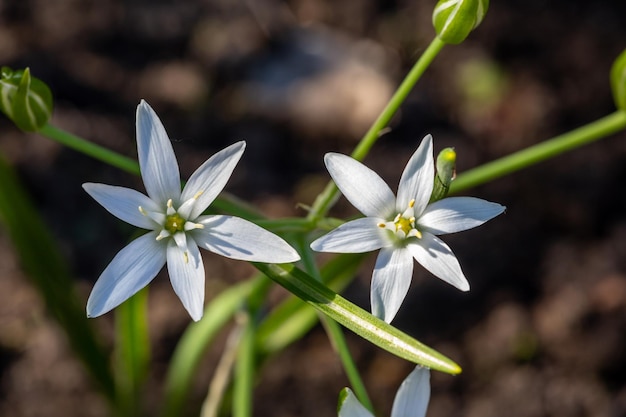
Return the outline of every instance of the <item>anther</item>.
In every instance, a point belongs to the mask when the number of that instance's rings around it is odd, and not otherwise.
[[[168,216],[170,216],[176,213],[176,211],[173,207],[173,203],[172,199],[169,199],[167,202],[167,210],[166,212]]]

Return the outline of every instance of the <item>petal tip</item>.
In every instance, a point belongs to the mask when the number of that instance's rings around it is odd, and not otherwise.
[[[203,313],[197,314],[193,314],[189,313],[191,318],[194,322],[197,322],[201,320],[203,316]]]

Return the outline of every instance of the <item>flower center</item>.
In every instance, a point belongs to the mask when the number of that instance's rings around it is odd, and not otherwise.
[[[163,228],[172,235],[176,233],[184,230],[184,226],[186,221],[181,215],[176,212],[176,213],[167,216],[164,224]]]
[[[205,228],[203,224],[190,221],[189,217],[191,213],[195,203],[202,192],[199,192],[190,199],[186,201],[177,209],[174,208],[172,198],[167,201],[165,213],[161,212],[154,212],[148,211],[139,205],[138,209],[143,215],[149,217],[158,225],[156,230],[161,230],[155,240],[161,240],[172,236],[177,237],[182,243],[180,232],[184,233],[194,229],[200,229]],[[180,247],[182,244],[177,239],[177,243]]]
[[[380,228],[389,230],[395,235],[397,239],[403,240],[411,237],[422,238],[422,233],[416,228],[415,224],[416,220],[414,216],[414,212],[413,208],[416,200],[411,200],[406,210],[402,213],[397,214],[393,221],[377,224]]]
[[[407,236],[411,229],[414,229],[415,225],[415,219],[416,218],[412,217],[408,219],[399,215],[398,214],[395,221],[394,221],[396,232],[402,230]]]

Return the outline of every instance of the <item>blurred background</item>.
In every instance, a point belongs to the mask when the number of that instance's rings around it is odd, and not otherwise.
[[[306,215],[298,204],[310,204],[328,179],[322,160],[325,151],[350,152],[434,34],[430,20],[435,1],[317,0],[98,0],[6,0],[0,3],[0,63],[15,68],[29,67],[34,75],[49,84],[55,97],[53,124],[126,155],[136,156],[134,109],[142,97],[154,107],[169,133],[185,178],[215,151],[244,138],[249,146],[226,190],[255,204],[270,217]],[[468,293],[460,293],[417,266],[410,292],[393,324],[451,357],[465,368],[459,377],[433,373],[429,417],[527,417],[626,416],[626,132],[621,133],[466,193],[506,205],[507,212],[479,229],[443,237],[457,255],[473,289]],[[433,134],[436,151],[452,145],[457,150],[459,172],[583,125],[615,111],[607,78],[612,62],[626,46],[626,2],[615,0],[495,0],[482,24],[462,45],[446,47],[426,73],[365,162],[395,188],[404,165],[424,135]],[[0,229],[0,416],[106,416],[106,406],[69,348],[64,335],[25,276],[6,235]],[[100,182],[142,189],[140,180],[34,134],[22,134],[3,115],[0,119],[0,152],[13,165],[55,236],[85,301],[100,272],[135,231],[108,214],[81,189],[82,182]],[[335,416],[338,393],[348,383],[321,326],[265,365],[255,395],[254,416]],[[146,402],[156,414],[166,367],[177,340],[190,320],[171,288],[165,273],[150,285],[150,333],[154,348]],[[349,333],[347,338],[379,415],[389,415],[396,389],[413,367]],[[250,266],[204,252],[208,298],[254,272]],[[225,334],[202,364],[188,409],[196,415],[220,354]],[[373,255],[344,296],[369,310],[369,286]],[[93,320],[111,347],[112,314]],[[331,214],[338,216],[355,215],[355,211],[343,198]],[[286,295],[279,287],[272,294],[274,303]]]

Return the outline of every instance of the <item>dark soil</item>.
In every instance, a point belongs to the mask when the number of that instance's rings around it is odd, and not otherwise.
[[[278,1],[152,1],[10,0],[0,4],[0,63],[15,68],[27,67],[51,86],[56,100],[54,124],[126,155],[135,156],[134,108],[143,97],[155,108],[171,136],[185,178],[214,151],[243,138],[249,146],[226,190],[261,207],[271,217],[306,214],[297,204],[309,204],[328,178],[321,159],[326,151],[350,152],[433,34],[430,18],[435,1],[312,0]],[[465,370],[458,378],[433,372],[429,417],[626,417],[626,196],[626,133],[621,133],[466,193],[507,205],[507,213],[478,229],[443,238],[455,251],[473,288],[462,294],[417,267],[411,291],[393,324],[458,361]],[[460,172],[595,120],[615,111],[607,77],[613,60],[626,46],[626,3],[622,1],[493,1],[484,23],[461,45],[444,48],[365,162],[395,185],[402,167],[425,133],[433,133],[436,149],[456,147]],[[106,416],[107,408],[19,265],[8,238],[0,230],[0,416]],[[141,187],[140,180],[33,134],[23,134],[0,116],[0,152],[14,166],[60,244],[85,300],[99,273],[134,232],[95,204],[79,187],[86,181]],[[340,389],[349,384],[321,326],[264,366],[255,396],[254,416],[333,416]],[[147,388],[150,415],[157,413],[165,369],[177,339],[190,321],[163,274],[151,285],[149,317],[154,348],[152,373]],[[412,365],[386,353],[350,333],[346,335],[380,416],[388,415],[398,386]],[[205,253],[208,298],[231,283],[247,279],[252,267]],[[189,405],[190,415],[198,411],[219,357],[219,346],[204,361]],[[372,258],[344,295],[367,309]],[[112,316],[93,320],[111,345]],[[338,216],[356,214],[343,199],[332,213]]]

